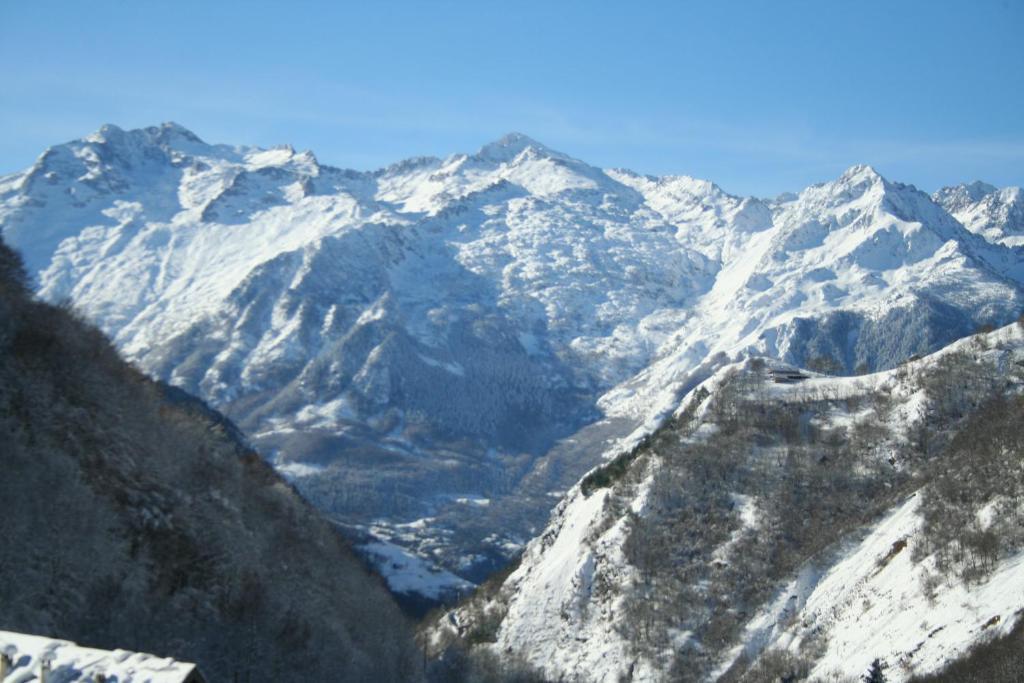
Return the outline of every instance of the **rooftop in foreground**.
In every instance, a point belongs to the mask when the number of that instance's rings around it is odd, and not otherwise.
[[[98,681],[116,681],[120,683],[206,683],[195,664],[121,649],[110,651],[80,646],[70,641],[0,630],[0,683],[50,680],[65,683],[94,683]]]

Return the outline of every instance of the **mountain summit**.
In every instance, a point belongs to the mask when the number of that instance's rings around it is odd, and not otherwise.
[[[521,133],[511,132],[492,142],[481,147],[475,156],[482,159],[499,162],[509,162],[527,149],[534,149],[540,154],[563,157],[560,153],[554,152],[544,145]]]

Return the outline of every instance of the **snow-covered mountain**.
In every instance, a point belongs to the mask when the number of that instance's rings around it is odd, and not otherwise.
[[[878,374],[841,378],[800,371],[757,358],[725,366],[689,393],[663,427],[587,475],[559,504],[547,529],[530,543],[515,571],[425,629],[424,639],[436,654],[465,646],[524,660],[552,680],[578,681],[743,680],[858,680],[876,657],[887,663],[887,680],[899,681],[938,670],[988,638],[1011,632],[1024,610],[1024,537],[1019,524],[1024,481],[1019,463],[1024,443],[1018,424],[1024,404],[1024,319],[1019,323],[954,344],[933,355]]]
[[[1017,247],[1024,246],[1024,197],[1019,187],[1009,187],[1000,189],[982,182],[976,182],[953,187],[943,188],[934,194],[933,198],[971,231],[985,236],[989,241]]]
[[[686,177],[653,177],[593,167],[516,133],[469,154],[412,159],[369,173],[321,165],[310,152],[210,145],[176,124],[129,131],[106,125],[91,136],[49,149],[27,171],[0,178],[0,225],[4,238],[23,252],[45,298],[70,300],[144,370],[202,396],[234,419],[311,500],[334,517],[476,580],[527,540],[560,494],[627,435],[649,429],[676,406],[681,395],[729,361],[751,352],[848,371],[891,367],[911,355],[932,351],[984,324],[1003,324],[1021,309],[1024,259],[1011,242],[959,221],[927,195],[859,165],[827,183],[772,201],[732,196],[711,183]],[[1007,234],[1014,232],[1013,211],[993,208],[986,219]]]

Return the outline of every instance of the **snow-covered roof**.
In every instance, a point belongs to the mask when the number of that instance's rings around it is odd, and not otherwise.
[[[195,664],[120,649],[112,651],[83,647],[69,641],[0,630],[0,652],[10,657],[13,666],[0,683],[20,683],[37,679],[43,659],[50,659],[51,680],[58,680],[62,683],[93,683],[99,674],[116,683],[197,683],[203,680],[199,675]]]

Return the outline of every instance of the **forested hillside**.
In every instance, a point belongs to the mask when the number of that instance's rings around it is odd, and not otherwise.
[[[648,439],[586,476],[557,509],[547,530],[529,546],[519,567],[424,632],[425,642],[444,659],[464,650],[520,656],[551,678],[579,681],[650,680],[854,680],[878,657],[890,682],[933,673],[1015,626],[1024,600],[1024,434],[1019,426],[1024,412],[1024,320],[1017,324],[953,344],[937,354],[873,376],[835,378],[782,368],[774,361],[755,359],[725,368],[690,393],[674,417]]]
[[[102,648],[127,648],[198,662],[210,681],[406,681],[419,679],[421,667],[404,620],[379,580],[361,565],[333,528],[240,439],[232,424],[187,394],[152,381],[122,361],[104,335],[76,317],[71,310],[34,301],[18,256],[0,242],[0,568],[0,629],[44,634]]]

